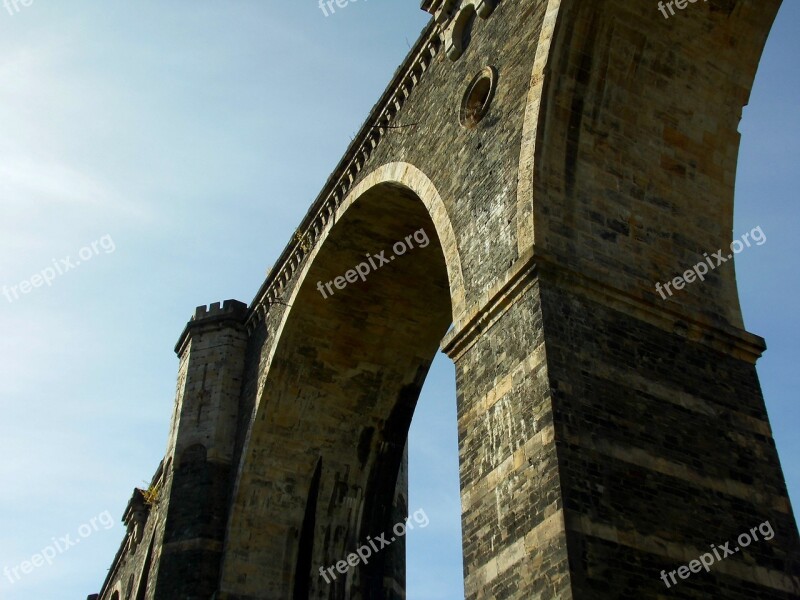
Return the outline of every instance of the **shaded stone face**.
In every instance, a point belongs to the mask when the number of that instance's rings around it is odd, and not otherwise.
[[[136,598],[404,598],[404,543],[393,527],[407,516],[406,437],[419,392],[438,347],[456,362],[465,590],[467,598],[650,598],[674,592],[688,598],[799,598],[798,536],[754,367],[764,341],[743,331],[732,266],[667,299],[653,287],[692,265],[698,256],[730,245],[738,119],[779,1],[748,0],[696,3],[694,20],[677,27],[646,2],[615,1],[441,1],[423,2],[433,17],[250,306],[233,301],[198,310],[179,341],[178,391],[165,461],[152,483],[158,494],[136,536],[126,539],[100,596],[106,600],[132,580]],[[774,535],[687,577],[681,567],[761,523],[770,523]]]
[[[286,593],[286,576],[295,572],[284,561],[305,556],[305,564],[313,566],[311,591],[314,597],[324,597],[328,586],[317,572],[318,567],[332,565],[355,550],[366,538],[388,530],[393,523],[392,503],[413,409],[430,363],[452,319],[445,259],[424,204],[407,190],[394,186],[377,186],[338,221],[295,295],[274,347],[269,335],[263,353],[271,352],[268,371],[261,366],[255,376],[261,376],[255,416],[249,428],[238,488],[242,491],[262,486],[279,493],[265,497],[266,503],[245,501],[247,508],[232,515],[228,544],[245,560],[226,559],[225,568],[248,573],[245,589],[257,589],[276,598]],[[377,596],[384,587],[384,552],[350,575],[350,586],[363,586]],[[341,289],[321,292],[316,284],[335,280],[360,264],[372,270],[361,279],[339,281]],[[302,545],[298,529],[310,509],[317,525]],[[317,467],[321,473],[315,495],[309,506],[309,485]],[[344,579],[339,572],[333,586],[344,591]]]

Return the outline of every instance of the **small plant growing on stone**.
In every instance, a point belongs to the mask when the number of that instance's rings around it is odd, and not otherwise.
[[[141,491],[144,499],[145,505],[152,506],[158,503],[158,501],[160,490],[160,482],[150,486],[146,489]]]
[[[308,234],[301,233],[300,230],[297,230],[294,237],[297,242],[304,253],[308,253],[311,248],[311,245]]]

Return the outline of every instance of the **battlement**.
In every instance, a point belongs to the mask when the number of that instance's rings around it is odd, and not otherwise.
[[[201,327],[217,324],[223,324],[237,326],[243,326],[248,316],[248,305],[240,301],[229,299],[222,303],[216,302],[208,306],[204,305],[196,307],[194,314],[185,327],[175,347],[175,352],[180,356],[192,330]]]
[[[237,318],[246,316],[248,308],[245,303],[235,300],[229,299],[222,303],[218,302],[212,304],[208,306],[204,305],[197,307],[193,316],[190,322],[195,322],[214,317],[225,316]]]

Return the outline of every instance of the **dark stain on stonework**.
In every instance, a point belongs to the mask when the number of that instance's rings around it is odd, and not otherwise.
[[[369,456],[372,439],[375,432],[374,427],[368,427],[363,429],[360,435],[358,446],[358,457],[361,467],[365,467]]]
[[[309,598],[309,589],[313,552],[317,504],[322,468],[322,458],[319,457],[311,483],[307,500],[303,522],[300,535],[295,574],[295,581],[293,597],[298,600]]]

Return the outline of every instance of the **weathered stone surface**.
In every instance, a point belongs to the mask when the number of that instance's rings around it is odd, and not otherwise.
[[[705,280],[664,301],[653,287],[730,242],[739,120],[779,0],[713,0],[695,5],[693,18],[670,24],[651,3],[626,0],[426,0],[422,7],[435,14],[249,307],[235,302],[199,309],[176,347],[180,360],[175,409],[164,462],[152,481],[159,496],[144,514],[129,507],[131,528],[99,597],[162,599],[404,598],[403,541],[375,554],[367,564],[319,575],[407,515],[406,436],[419,392],[437,348],[443,348],[456,363],[466,596],[477,598],[792,598],[800,598],[800,544],[754,365],[764,348],[762,339],[743,331],[733,268],[716,270]],[[767,520],[776,534],[667,589],[659,576]],[[493,87],[481,88],[465,128],[462,98],[480,72],[493,73]],[[344,275],[359,264],[371,267],[364,279]]]

